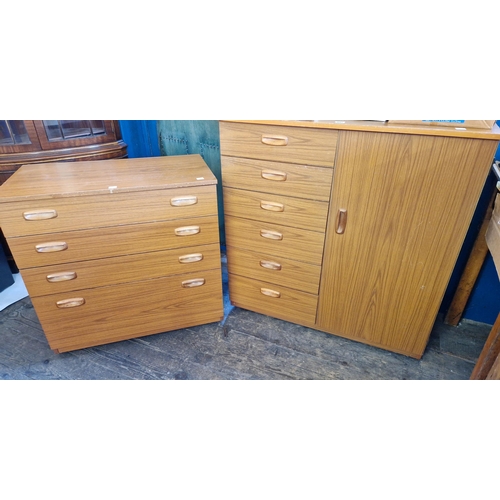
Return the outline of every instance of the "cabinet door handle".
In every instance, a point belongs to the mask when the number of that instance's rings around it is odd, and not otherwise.
[[[278,212],[283,212],[284,210],[284,205],[281,203],[274,202],[268,201],[261,201],[260,203],[260,207],[265,210],[269,211]]]
[[[39,220],[45,220],[55,218],[58,216],[57,211],[52,209],[47,209],[49,210],[37,210],[26,212],[23,213],[23,218],[28,221]]]
[[[263,144],[274,146],[286,146],[288,143],[288,138],[287,136],[279,135],[262,135],[262,136],[261,140]]]
[[[281,296],[281,292],[266,288],[261,288],[261,294],[274,298],[280,298]]]
[[[66,242],[47,242],[49,243],[44,243],[36,245],[35,248],[38,253],[43,253],[56,252],[65,250],[69,247],[68,246]]]
[[[261,237],[273,240],[281,240],[283,239],[283,235],[276,231],[264,230],[263,228],[260,232]]]
[[[205,284],[205,279],[201,278],[197,278],[199,279],[194,279],[186,280],[182,282],[182,287],[187,288],[192,288],[201,286]]]
[[[261,177],[267,180],[278,181],[286,181],[287,179],[287,173],[279,171],[263,170],[261,172]]]
[[[179,257],[178,259],[180,263],[189,263],[198,262],[202,260],[203,258],[203,254],[201,253],[194,253],[192,254],[187,254]]]
[[[77,278],[77,276],[76,272],[70,271],[68,272],[63,272],[53,273],[46,276],[47,281],[52,282],[50,283],[59,282],[73,280]]]
[[[68,308],[77,307],[85,304],[85,299],[80,297],[76,298],[73,298],[61,300],[55,303],[58,308]]]
[[[342,234],[345,232],[347,221],[347,210],[345,209],[340,209],[338,210],[337,219],[337,224],[336,233],[338,234]]]
[[[282,268],[281,264],[277,263],[277,262],[261,260],[260,262],[260,266],[266,269],[275,270],[281,270]]]
[[[177,197],[171,198],[170,202],[172,206],[180,207],[183,206],[188,206],[192,205],[197,204],[198,200],[197,196],[179,196],[181,197]]]
[[[175,229],[174,231],[176,235],[181,236],[186,236],[198,234],[200,231],[200,227],[198,226],[183,226],[185,227],[180,227]]]

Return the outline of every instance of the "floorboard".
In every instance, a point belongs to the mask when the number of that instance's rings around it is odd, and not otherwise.
[[[224,321],[60,354],[54,353],[48,346],[29,297],[12,304],[0,313],[0,379],[11,380],[468,380],[491,327],[487,325],[465,320],[457,327],[445,325],[441,315],[436,322],[428,345],[421,361],[242,309],[233,307]]]

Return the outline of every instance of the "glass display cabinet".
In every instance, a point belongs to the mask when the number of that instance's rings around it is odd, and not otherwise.
[[[127,156],[127,148],[122,139],[118,121],[103,120],[0,120],[0,185],[23,164],[56,161],[71,161],[122,158]]]

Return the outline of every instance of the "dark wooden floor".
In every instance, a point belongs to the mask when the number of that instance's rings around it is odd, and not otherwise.
[[[417,360],[234,307],[224,322],[205,325],[57,355],[49,348],[29,297],[10,306],[0,313],[0,379],[37,380],[64,379],[68,380],[157,379],[223,380],[279,380],[292,379],[315,380],[465,380],[469,378],[490,329],[488,325],[464,320],[459,327],[447,326],[438,318],[423,359]]]

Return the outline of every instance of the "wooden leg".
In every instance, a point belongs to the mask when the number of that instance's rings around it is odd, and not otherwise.
[[[492,328],[477,362],[471,375],[470,380],[485,380],[492,369],[500,353],[500,314],[499,314]]]
[[[478,235],[476,239],[472,250],[451,304],[444,321],[447,325],[457,326],[461,319],[471,293],[489,250],[485,238],[486,231],[493,212],[493,204],[496,197],[496,189],[489,204]]]

